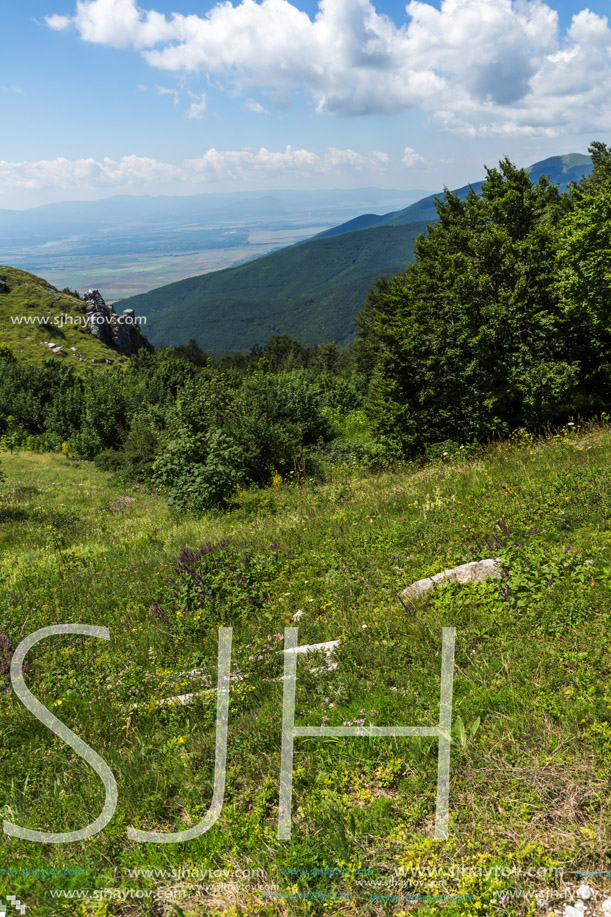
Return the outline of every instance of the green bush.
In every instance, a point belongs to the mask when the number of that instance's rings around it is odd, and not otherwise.
[[[181,508],[197,511],[224,506],[236,491],[241,478],[241,453],[231,439],[221,432],[214,430],[198,434],[182,430],[162,442],[159,454],[153,465],[153,481],[167,492],[169,503]]]

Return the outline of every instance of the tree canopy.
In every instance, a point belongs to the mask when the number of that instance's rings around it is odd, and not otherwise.
[[[593,175],[564,195],[545,176],[533,184],[527,170],[516,168],[507,158],[490,170],[479,194],[472,189],[463,200],[447,191],[437,204],[438,220],[416,243],[416,260],[404,273],[378,282],[358,319],[361,346],[374,364],[368,403],[370,415],[378,433],[395,439],[404,453],[420,452],[427,444],[448,440],[481,441],[522,426],[537,428],[562,421],[574,413],[604,409],[610,393],[609,354],[609,299],[611,211],[611,153],[602,143],[593,147]]]

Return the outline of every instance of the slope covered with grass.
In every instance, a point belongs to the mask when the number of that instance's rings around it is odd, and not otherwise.
[[[546,896],[546,914],[571,902],[584,873],[607,869],[610,831],[611,663],[608,641],[611,601],[611,435],[606,427],[580,431],[572,425],[542,444],[522,435],[468,458],[441,458],[448,463],[370,476],[355,472],[330,482],[242,492],[225,515],[180,515],[143,487],[121,485],[92,466],[57,454],[2,454],[0,602],[2,613],[0,796],[3,818],[30,828],[68,832],[97,817],[105,794],[90,768],[28,713],[9,689],[7,658],[23,637],[48,624],[79,621],[110,628],[110,643],[81,636],[51,638],[30,652],[26,681],[33,693],[101,755],[117,777],[120,801],[112,823],[92,840],[69,845],[44,845],[3,837],[1,892],[18,895],[35,915],[269,915],[401,915],[417,910],[422,917],[536,913],[536,898]],[[296,724],[435,725],[438,717],[442,626],[456,626],[448,840],[433,840],[438,745],[434,738],[312,738],[295,740],[291,841],[277,840],[284,630],[297,614],[300,644],[340,640],[330,669],[323,654],[299,657]],[[222,813],[208,833],[186,844],[138,844],[126,838],[126,827],[179,832],[201,821],[210,804],[214,767],[218,627],[233,627],[227,782]],[[410,582],[463,562],[497,556],[503,579],[436,589],[409,608],[397,596]],[[598,914],[610,882],[603,876],[589,878]],[[167,699],[192,694],[185,705]]]
[[[0,347],[8,347],[18,360],[39,363],[44,359],[53,358],[74,366],[79,371],[92,364],[107,365],[106,361],[121,363],[128,359],[102,343],[84,329],[84,303],[75,296],[62,293],[42,278],[12,267],[0,266],[0,281],[8,288],[8,292],[0,292]],[[61,352],[54,352],[49,343],[61,348]]]

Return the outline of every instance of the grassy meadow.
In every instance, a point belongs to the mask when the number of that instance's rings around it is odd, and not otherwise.
[[[86,367],[98,372],[106,362],[124,364],[127,358],[108,347],[84,329],[84,303],[75,297],[59,291],[45,280],[17,269],[0,265],[0,277],[6,281],[10,292],[0,295],[0,331],[1,347],[10,349],[18,359],[31,364],[40,364],[54,355],[46,345],[51,343],[63,349],[54,358],[81,372]]]
[[[25,679],[33,694],[105,759],[118,783],[118,805],[111,823],[93,839],[71,844],[40,844],[2,836],[0,891],[17,896],[33,915],[280,917],[439,915],[463,917],[562,913],[583,880],[594,889],[595,914],[610,890],[611,664],[608,637],[611,609],[611,434],[607,427],[568,427],[544,441],[519,433],[509,442],[379,474],[337,469],[325,483],[291,484],[277,475],[272,488],[242,490],[227,511],[195,516],[169,507],[162,496],[63,454],[3,453],[0,457],[0,598],[4,633],[0,633],[1,815],[13,823],[42,831],[73,831],[96,819],[104,802],[103,784],[87,764],[27,711],[10,689],[9,658],[22,639],[45,625],[78,622],[109,627],[111,640],[55,635],[30,651]],[[437,725],[443,626],[456,626],[449,839],[434,840],[437,740],[429,738],[298,738],[295,743],[291,841],[277,840],[282,709],[283,635],[286,626],[299,626],[299,644],[339,640],[330,668],[323,653],[298,656],[296,725]],[[200,822],[210,806],[214,769],[218,627],[233,627],[226,789],[220,818],[205,835],[183,844],[139,844],[127,838],[127,828],[180,832]],[[398,595],[410,582],[465,562],[492,556],[499,557],[503,579],[434,589],[410,607]]]

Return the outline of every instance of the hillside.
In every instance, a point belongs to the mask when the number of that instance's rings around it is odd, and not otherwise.
[[[228,514],[178,515],[146,487],[123,485],[86,462],[25,452],[0,457],[7,479],[0,492],[0,589],[5,647],[56,621],[82,621],[110,628],[110,642],[79,636],[54,637],[36,651],[26,678],[30,690],[102,755],[119,785],[118,810],[108,826],[85,844],[30,844],[2,835],[3,861],[15,868],[12,889],[38,917],[97,914],[91,877],[101,875],[102,891],[142,896],[174,892],[183,917],[255,915],[262,917],[390,916],[388,893],[431,895],[422,917],[463,917],[467,914],[533,915],[536,896],[557,914],[574,902],[584,871],[593,890],[587,914],[599,915],[610,884],[604,874],[611,818],[608,805],[611,659],[608,648],[611,571],[608,540],[600,536],[611,528],[611,439],[607,429],[569,432],[544,443],[499,444],[471,460],[379,475],[344,473],[336,483],[245,492]],[[66,831],[89,824],[105,798],[98,777],[32,717],[9,687],[7,669],[1,669],[0,711],[4,725],[1,784],[8,819],[39,830]],[[333,670],[322,653],[299,658],[296,719],[298,726],[433,726],[438,718],[442,627],[456,627],[448,840],[433,840],[438,747],[436,738],[297,738],[295,745],[291,843],[277,840],[282,708],[283,635],[299,610],[299,645],[339,640]],[[233,627],[227,782],[220,818],[204,836],[184,844],[136,844],[126,837],[126,826],[177,832],[197,824],[211,806],[215,743],[218,626]],[[397,596],[412,581],[492,553],[502,558],[503,580],[432,589],[409,610]],[[218,604],[191,607],[201,570]],[[91,898],[58,908],[51,889]],[[229,870],[230,880],[201,880],[194,868]],[[145,913],[116,901],[102,911],[115,917]],[[231,578],[235,559],[247,558],[245,585]],[[187,867],[178,883],[170,870]],[[328,902],[341,894],[341,910]],[[50,883],[42,870],[57,869]]]
[[[397,227],[391,226],[361,231],[328,239],[315,239],[261,258],[242,266],[187,279],[123,301],[121,307],[128,306],[147,318],[147,335],[155,345],[182,344],[194,336],[206,351],[248,350],[253,344],[266,342],[275,334],[288,331],[310,346],[329,339],[347,345],[353,336],[353,320],[368,290],[378,276],[402,270],[410,259],[416,237],[425,230],[427,224],[420,222]]]
[[[435,201],[438,195],[430,195],[404,209],[382,215],[364,214],[305,242],[260,258],[245,265],[194,277],[122,301],[140,314],[147,316],[147,332],[154,345],[182,344],[194,337],[206,351],[248,350],[253,344],[263,344],[276,334],[286,332],[311,345],[330,339],[342,344],[350,343],[354,333],[354,319],[377,276],[400,272],[411,259],[415,238],[436,218]],[[534,180],[544,173],[563,187],[592,170],[590,157],[578,154],[548,158],[532,166],[529,171]],[[454,193],[464,196],[471,186],[465,186]],[[471,187],[481,189],[481,181]]]
[[[0,347],[9,348],[18,359],[39,363],[51,357],[73,365],[80,371],[87,366],[102,367],[114,363],[125,363],[128,358],[100,341],[84,328],[85,304],[75,296],[62,293],[42,278],[12,267],[0,266]]]

